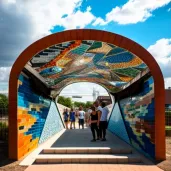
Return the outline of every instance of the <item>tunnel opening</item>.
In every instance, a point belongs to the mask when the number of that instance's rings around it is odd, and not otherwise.
[[[115,102],[114,96],[113,96],[110,94],[108,92],[105,88],[98,84],[90,82],[75,82],[64,87],[56,98],[56,102],[61,115],[64,122],[64,117],[63,115],[66,108],[67,108],[69,113],[71,112],[71,108],[72,109],[74,110],[76,119],[75,124],[76,126],[73,127],[73,124],[71,128],[71,124],[70,117],[69,118],[68,129],[73,128],[78,128],[79,124],[79,108],[82,107],[85,114],[84,125],[87,127],[89,127],[89,123],[88,122],[90,113],[89,111],[95,101],[99,101],[99,103],[104,102],[109,110],[110,111],[107,118],[108,121],[111,114],[111,112],[115,103],[114,100]]]
[[[54,134],[65,128],[60,114],[55,102],[56,97],[58,97],[62,89],[67,85],[77,82],[94,82],[104,87],[115,99],[115,103],[109,119],[108,128],[110,131],[149,157],[159,160],[165,158],[164,119],[164,105],[161,101],[164,97],[161,95],[164,90],[163,78],[160,69],[151,55],[145,50],[134,42],[121,36],[106,32],[96,31],[98,34],[94,36],[93,31],[85,30],[89,34],[83,35],[81,30],[74,30],[76,31],[58,33],[46,38],[32,45],[21,55],[12,68],[10,79],[9,97],[10,102],[9,137],[9,152],[10,158],[19,159],[32,151],[48,139]],[[57,42],[56,35],[59,35]],[[103,33],[100,37],[98,33]],[[159,148],[159,143],[163,148]],[[15,111],[13,115],[11,111]],[[16,119],[16,122],[12,122]],[[160,131],[160,137],[158,134]],[[16,137],[11,136],[12,134]]]

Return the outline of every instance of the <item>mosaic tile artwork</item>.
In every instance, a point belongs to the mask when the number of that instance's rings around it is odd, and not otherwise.
[[[120,101],[121,110],[125,121],[125,123],[131,142],[132,145],[146,154],[147,154],[153,158],[155,157],[155,131],[154,133],[155,127],[155,118],[154,113],[155,115],[154,106],[154,81],[152,77],[151,77],[145,81],[143,87],[143,88],[140,93],[134,96],[130,97],[127,98]]]
[[[121,90],[123,85],[124,85],[135,77],[147,68],[141,59],[128,51],[124,49],[108,43],[90,40],[76,40],[74,41],[66,42],[59,44],[54,45],[48,48],[43,50],[34,56],[28,63],[44,78],[46,82],[50,87],[59,91],[64,86],[76,82],[92,82],[97,83],[103,86],[111,92],[117,92]]]
[[[57,107],[55,103],[53,102],[51,102],[51,105],[47,116],[43,130],[40,138],[39,143],[40,144],[44,142],[55,134],[65,128],[64,127],[64,126],[61,119],[60,114],[57,109]]]
[[[127,132],[124,122],[123,118],[122,117],[121,111],[120,111],[118,103],[116,103],[112,112],[111,115],[108,125],[108,130],[112,132],[113,133],[118,136],[125,141],[130,144],[130,142]]]
[[[29,80],[29,79],[20,74],[18,81],[18,157],[20,158],[22,157],[29,152],[30,152],[38,146],[41,135],[44,128],[44,125],[46,125],[46,119],[50,111],[50,115],[52,115],[52,109],[51,101],[40,96],[35,93],[31,87]],[[46,138],[43,134],[43,140],[47,139]],[[59,117],[55,118],[57,119],[53,118],[53,120],[59,119]],[[57,112],[56,115],[60,115]],[[53,109],[54,111],[54,106]]]

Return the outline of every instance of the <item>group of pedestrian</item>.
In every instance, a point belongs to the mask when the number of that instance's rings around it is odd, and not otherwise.
[[[72,107],[69,113],[69,111],[66,107],[66,109],[64,109],[63,115],[66,128],[67,129],[69,129],[69,121],[70,123],[70,129],[74,128],[75,130],[75,125],[76,119],[78,116],[79,130],[81,125],[83,130],[84,128],[84,122],[85,116],[85,112],[84,112],[82,107],[80,107],[78,112],[76,109],[75,111]]]
[[[97,140],[106,141],[106,136],[107,122],[107,118],[109,113],[109,109],[106,107],[106,103],[104,102],[99,103],[97,100],[91,108],[92,111],[90,115],[90,120],[89,122],[91,129],[93,137],[94,138],[90,141],[95,142]],[[96,131],[96,135],[95,133]]]
[[[84,129],[84,120],[86,124],[87,127],[89,125],[91,129],[93,138],[91,141],[94,142],[97,140],[106,141],[106,135],[107,123],[107,119],[109,112],[109,110],[104,102],[99,103],[99,101],[97,101],[93,103],[93,104],[88,110],[87,112],[84,111],[82,107],[83,106],[80,106],[78,111],[71,108],[70,112],[66,107],[63,114],[66,128],[67,130],[68,128],[69,130],[68,125],[70,121],[70,129],[71,129],[74,127],[75,130],[75,126],[76,118],[78,117],[79,130],[82,125],[82,129]]]
[[[67,107],[65,110],[64,108],[63,117],[66,128],[67,130],[68,128],[69,120],[70,122],[70,128],[71,130],[73,125],[75,130],[75,111],[74,111],[72,107],[70,111],[70,113]]]

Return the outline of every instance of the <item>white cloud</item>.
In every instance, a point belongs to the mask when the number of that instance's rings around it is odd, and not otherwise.
[[[167,77],[169,78],[165,78],[165,88],[167,88],[171,87],[171,77]]]
[[[168,11],[169,13],[171,10],[171,8],[169,8]]]
[[[103,25],[104,23],[108,24],[107,23],[114,21],[112,22],[116,22],[119,24],[134,24],[139,22],[143,22],[153,15],[151,13],[155,10],[168,4],[171,0],[130,0],[122,6],[120,7],[116,6],[118,7],[113,8],[110,12],[106,14],[106,17],[105,22],[103,19],[99,20],[98,17],[96,22],[95,20],[94,25],[100,24],[98,25]]]
[[[86,11],[81,11],[80,8],[82,4],[82,0],[52,0],[47,2],[47,0],[5,0],[1,0],[0,11],[0,40],[5,40],[0,43],[1,58],[0,59],[0,66],[11,66],[19,54],[29,45],[33,42],[51,33],[50,29],[51,30],[57,25],[62,26],[66,29],[83,28],[94,20],[95,20],[95,16],[91,12],[91,6],[87,7]]]
[[[8,94],[8,86],[9,76],[11,69],[11,67],[0,67],[0,94]]]
[[[0,83],[1,81],[4,82],[8,82],[9,78],[10,70],[11,72],[11,67],[0,67]]]
[[[6,0],[6,4],[7,3],[15,4],[16,2],[16,0]]]
[[[99,25],[103,26],[101,25],[105,25],[109,22],[104,21],[101,17],[98,17],[98,19],[97,17],[95,21],[92,25],[94,26]]]
[[[67,29],[82,28],[83,28],[87,25],[89,24],[94,20],[95,20],[96,17],[89,11],[91,11],[91,7],[87,7],[86,11],[84,12],[82,12],[79,10],[66,17],[62,19],[61,23],[62,23],[61,25],[65,27]]]
[[[2,82],[8,82],[10,69],[12,68],[8,66],[11,66],[22,51],[28,46],[35,41],[51,33],[50,29],[51,30],[57,25],[62,26],[66,29],[83,28],[87,25],[91,23],[96,18],[91,12],[91,8],[89,5],[85,11],[81,11],[80,7],[81,7],[83,0],[52,0],[47,2],[47,0],[1,0],[0,11],[0,40],[4,40],[0,42],[0,53],[1,51],[0,60],[0,78],[1,86],[4,90],[4,85],[2,85]]]
[[[84,102],[89,101],[93,101],[93,95],[92,97],[93,89],[94,88],[98,91],[99,91],[100,96],[101,95],[108,95],[107,91],[103,87],[99,85],[94,83],[83,82],[81,83],[76,83],[69,85],[62,90],[60,95],[68,97],[68,94],[70,95],[69,97],[72,97],[72,95],[76,95],[81,96],[83,97],[78,99],[74,98],[72,99],[75,101],[80,101]]]
[[[162,70],[164,77],[171,77],[171,39],[161,38],[163,39],[159,39],[161,40],[156,41],[156,43],[148,47],[150,48],[146,49],[153,55],[160,66]]]
[[[23,12],[28,14],[33,23],[35,31],[34,37],[37,37],[37,35],[41,35],[39,36],[50,34],[50,30],[54,28],[53,27],[57,25],[62,26],[67,29],[71,28],[69,29],[80,27],[84,27],[92,21],[96,17],[89,11],[91,11],[91,7],[89,6],[85,12],[80,11],[81,3],[82,5],[82,0],[52,0],[47,2],[47,0],[36,0],[38,1],[33,0],[25,1],[21,0],[17,0],[16,6],[19,12]],[[62,16],[67,15],[67,18]]]

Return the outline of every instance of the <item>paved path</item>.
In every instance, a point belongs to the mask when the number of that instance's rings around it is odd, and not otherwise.
[[[155,166],[143,165],[138,164],[134,165],[120,164],[55,164],[57,165],[53,164],[55,165],[33,165],[28,167],[25,171],[162,171],[161,169]]]
[[[83,129],[78,129],[66,130],[64,134],[62,134],[59,138],[52,146],[53,147],[112,147],[120,147],[122,146],[131,148],[130,147],[127,143],[126,143],[118,138],[118,137],[113,135],[113,134],[108,131],[106,137],[107,141],[101,141],[91,142],[92,138],[93,140],[92,134],[90,128],[87,128]]]
[[[25,171],[76,171],[125,171],[161,171],[161,169],[154,165],[148,160],[144,159],[143,164],[92,164],[61,164],[33,165],[29,166]],[[107,137],[106,135],[107,141],[105,142],[98,141],[94,142],[89,142],[92,138],[92,136],[91,132],[89,128],[83,129],[85,130],[79,129],[71,130],[67,130],[55,141],[51,147],[53,148],[58,147],[108,147],[115,148],[119,147],[132,148],[128,144],[121,140],[116,136],[109,132],[107,132]],[[133,152],[137,153],[135,150]]]

